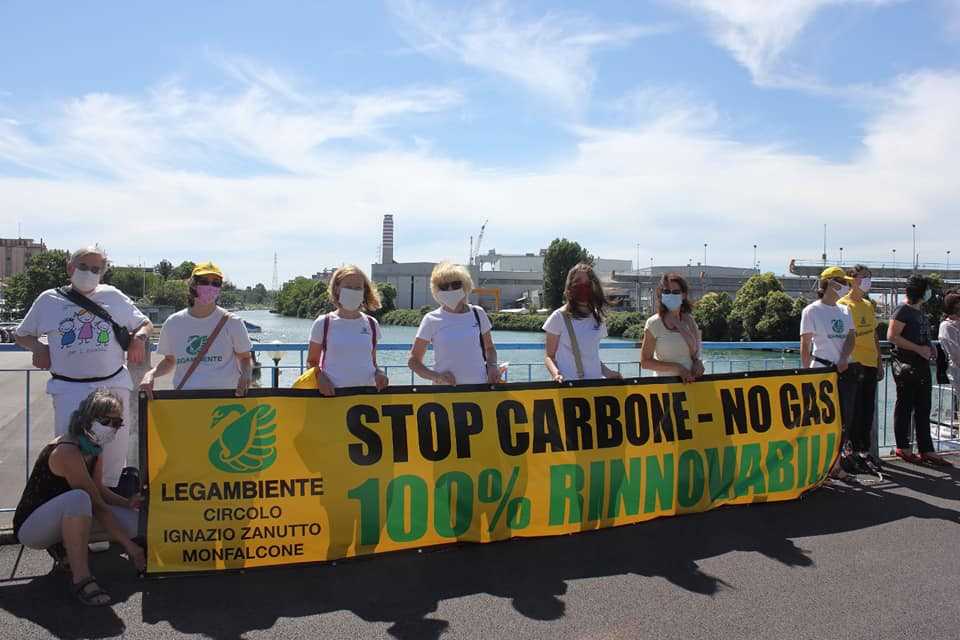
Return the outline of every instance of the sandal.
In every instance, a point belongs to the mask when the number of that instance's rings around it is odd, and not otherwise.
[[[108,593],[101,588],[97,582],[95,577],[91,575],[77,583],[73,585],[76,597],[84,605],[93,607],[110,605],[112,600]],[[101,596],[106,597],[105,601],[98,601]],[[92,589],[87,588],[93,585]]]
[[[920,454],[921,461],[924,463],[940,467],[954,467],[952,463],[936,453],[929,452]]]
[[[921,456],[907,449],[900,449],[898,448],[894,450],[894,455],[899,458],[900,458],[906,462],[917,464],[921,464],[923,460]]]

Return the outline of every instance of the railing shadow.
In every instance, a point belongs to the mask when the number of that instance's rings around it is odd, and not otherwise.
[[[702,561],[733,552],[756,553],[779,562],[785,571],[815,568],[817,559],[793,539],[860,531],[866,540],[870,528],[909,518],[937,519],[954,523],[960,522],[960,508],[945,508],[908,493],[915,491],[929,495],[936,501],[957,500],[960,470],[934,470],[887,465],[890,481],[874,485],[830,485],[794,502],[723,508],[710,512],[567,536],[481,545],[452,547],[426,553],[406,552],[328,565],[256,571],[239,574],[138,581],[118,557],[95,558],[97,574],[109,578],[105,584],[122,604],[142,589],[142,622],[151,625],[166,623],[178,632],[201,634],[217,639],[239,638],[250,632],[271,629],[279,620],[303,618],[347,610],[368,623],[389,623],[388,633],[397,638],[439,638],[450,622],[432,616],[443,600],[486,594],[509,600],[518,613],[533,620],[557,620],[568,613],[564,597],[570,580],[631,574],[662,578],[684,591],[711,596],[726,588],[740,588],[700,568]],[[62,638],[112,636],[123,631],[125,623],[109,610],[79,616],[65,587],[66,579],[43,576],[18,585],[0,586],[0,605],[12,614],[32,621]],[[625,604],[643,596],[639,593],[623,593]]]

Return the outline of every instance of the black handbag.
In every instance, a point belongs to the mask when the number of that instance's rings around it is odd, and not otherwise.
[[[105,321],[111,324],[114,335],[123,351],[128,351],[131,341],[131,333],[127,328],[115,322],[107,311],[90,299],[71,288],[65,287],[61,287],[58,291],[62,296]]]

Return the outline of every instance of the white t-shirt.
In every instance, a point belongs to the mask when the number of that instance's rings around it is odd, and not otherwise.
[[[253,348],[243,320],[232,315],[227,321],[200,363],[188,379],[184,389],[230,389],[236,387],[240,376],[240,369],[236,354],[247,353]],[[190,314],[187,308],[169,316],[163,324],[158,342],[158,353],[164,356],[175,356],[176,362],[173,383],[174,387],[178,386],[193,362],[226,312],[218,306],[208,317],[198,318]]]
[[[844,343],[848,334],[854,327],[849,311],[844,305],[827,305],[818,300],[803,309],[800,328],[800,335],[812,334],[812,355],[835,364],[840,360]],[[828,366],[814,360],[810,363],[812,367],[821,367]]]
[[[371,319],[378,343],[382,336],[379,325],[376,320],[362,313],[359,318],[349,319],[339,317],[336,312],[319,316],[312,325],[310,341],[324,346],[323,332],[324,318],[328,319],[326,354],[323,357],[323,369],[335,388],[370,386],[375,386],[375,367],[373,361],[373,353],[374,343],[371,331]]]
[[[608,335],[606,325],[602,321],[598,327],[595,319],[592,315],[582,318],[571,317],[574,332],[580,352],[584,375],[584,379],[602,379],[603,377],[599,348],[600,341]],[[556,363],[564,379],[573,380],[579,379],[570,339],[563,316],[563,309],[557,309],[548,318],[542,327],[547,333],[559,336],[559,344],[556,357]]]
[[[432,342],[434,353],[434,370],[441,373],[448,372],[453,374],[458,384],[483,384],[487,382],[486,365],[479,337],[492,329],[492,325],[483,308],[469,305],[464,313],[452,313],[441,307],[426,314],[422,319],[415,337]]]
[[[42,292],[15,331],[20,336],[47,336],[50,354],[52,372],[72,378],[85,378],[109,376],[125,365],[125,353],[114,336],[112,325],[75,304],[60,294],[56,288]],[[114,287],[101,284],[88,297],[108,312],[115,322],[133,332],[148,320],[126,295]],[[102,383],[111,387],[132,389],[132,381],[125,368],[118,375]],[[46,390],[53,395],[74,383],[51,379]]]

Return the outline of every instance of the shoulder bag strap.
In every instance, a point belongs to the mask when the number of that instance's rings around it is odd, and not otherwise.
[[[482,336],[483,335],[481,323],[479,313],[476,306],[470,305],[472,311],[477,323],[479,334],[479,342],[481,353],[485,363],[487,362],[487,358]]]
[[[329,326],[330,322],[329,318],[329,314],[325,314],[323,318],[322,345],[322,350],[318,368],[322,371],[324,368],[325,360],[328,348],[328,342]]]
[[[223,316],[216,326],[199,353],[188,369],[184,377],[176,387],[177,391],[181,390],[192,375],[203,359],[226,323],[231,318],[230,314],[225,312]]]
[[[115,336],[119,331],[119,325],[105,309],[88,297],[80,293],[71,287],[61,287],[57,291],[69,300],[103,320],[111,324],[114,330]]]
[[[375,368],[376,370],[376,355],[377,341],[376,322],[372,316],[367,316],[367,318],[371,333],[372,349],[371,353],[372,359]]]
[[[570,341],[572,350],[579,379],[584,379],[584,371],[581,353],[574,329],[572,321],[569,314],[565,311],[561,311]]]

